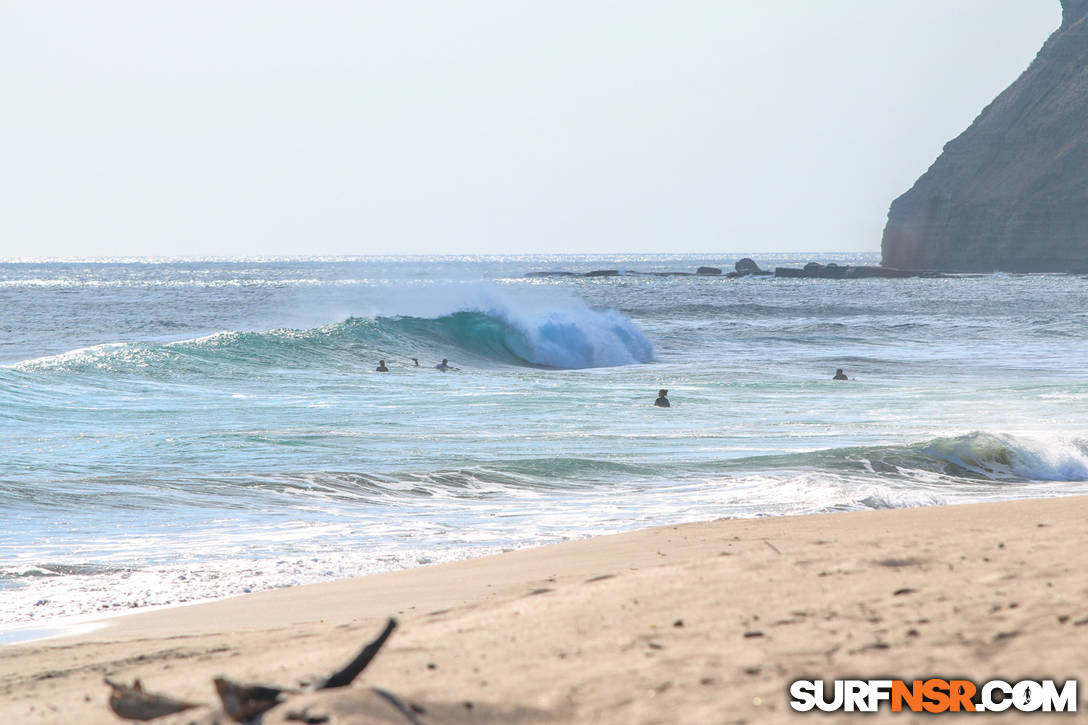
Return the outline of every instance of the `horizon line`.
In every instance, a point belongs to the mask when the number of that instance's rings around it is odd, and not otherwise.
[[[756,252],[730,251],[561,253],[523,253],[501,254],[486,253],[400,254],[285,254],[263,255],[79,255],[0,256],[0,264],[88,263],[92,264],[216,262],[364,261],[393,260],[437,260],[446,261],[467,259],[491,260],[550,259],[560,257],[587,259],[607,259],[627,257],[733,257],[737,259],[794,255],[816,256],[825,255],[879,255],[880,251],[852,251],[848,250],[830,251],[797,250],[791,251]]]

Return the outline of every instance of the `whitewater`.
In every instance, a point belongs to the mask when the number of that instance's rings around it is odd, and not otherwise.
[[[525,277],[528,272],[609,269],[661,272],[730,265],[744,254],[602,257],[481,257],[198,260],[8,260],[0,268],[0,627],[35,626],[66,617],[188,602],[444,561],[641,527],[697,520],[884,508],[1088,493],[1088,381],[1085,377],[1088,278],[1059,275],[977,275],[930,279],[821,280],[679,276]],[[814,255],[762,255],[760,266],[801,265]],[[820,255],[819,260],[874,265],[874,255]],[[671,409],[653,407],[658,388],[668,388]],[[445,357],[459,370],[443,373],[433,366]],[[839,367],[854,380],[830,380]],[[391,372],[374,371],[383,358]]]

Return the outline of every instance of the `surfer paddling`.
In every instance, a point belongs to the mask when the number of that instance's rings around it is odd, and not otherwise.
[[[443,358],[441,362],[434,367],[437,369],[444,372],[451,370],[458,370],[460,369],[450,365],[449,366],[448,359]]]

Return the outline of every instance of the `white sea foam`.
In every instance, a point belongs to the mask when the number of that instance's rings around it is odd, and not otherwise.
[[[961,467],[982,477],[995,480],[1016,479],[1032,481],[1064,481],[1071,482],[1088,481],[1088,446],[1081,440],[1060,435],[1036,436],[976,432],[964,436],[937,439],[919,447],[921,452]]]
[[[1012,469],[1024,479],[1044,481],[1066,481],[1071,482],[1088,481],[1088,448],[1083,441],[1059,437],[1037,440],[1020,438],[1016,439],[1009,437],[1012,443]]]

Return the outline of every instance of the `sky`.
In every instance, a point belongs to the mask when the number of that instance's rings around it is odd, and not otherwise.
[[[850,251],[878,251],[889,204],[924,172],[948,142],[1024,70],[1061,19],[1059,0],[775,0],[569,0],[241,1],[233,0],[47,2],[0,0],[0,257],[195,256]]]

